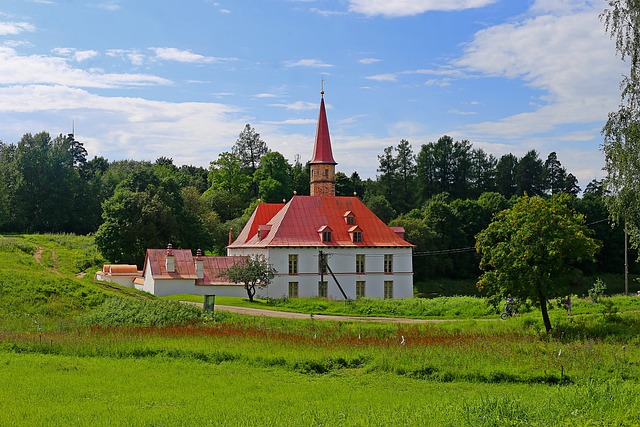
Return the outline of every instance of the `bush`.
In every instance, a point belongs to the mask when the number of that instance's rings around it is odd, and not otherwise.
[[[203,318],[203,310],[195,306],[167,300],[147,300],[116,297],[111,297],[85,317],[85,322],[90,325],[97,326],[165,326],[179,324],[193,323],[199,321]]]
[[[598,303],[605,292],[607,288],[606,284],[599,278],[597,278],[592,287],[588,290],[588,294],[591,299],[594,303]]]

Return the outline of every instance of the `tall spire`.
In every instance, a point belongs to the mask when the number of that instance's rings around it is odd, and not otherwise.
[[[317,126],[316,136],[311,164],[321,163],[322,164],[331,164],[335,165],[337,164],[333,158],[330,137],[324,101],[324,89],[321,93],[322,96]]]
[[[336,163],[333,157],[324,100],[324,90],[322,88],[320,108],[313,154],[310,164],[310,170],[311,174],[310,181],[311,186],[310,193],[312,196],[316,195],[335,196],[335,167]]]

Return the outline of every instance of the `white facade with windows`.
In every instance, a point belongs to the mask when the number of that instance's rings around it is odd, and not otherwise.
[[[330,248],[326,247],[318,248],[291,247],[285,248],[276,247],[267,249],[264,254],[277,272],[272,284],[267,288],[258,290],[259,296],[276,298],[292,296],[290,283],[296,283],[297,297],[319,296],[320,287],[319,283],[323,281],[327,283],[327,299],[345,299],[337,283],[341,286],[349,299],[358,299],[357,282],[363,282],[364,296],[370,297],[385,298],[385,282],[392,282],[391,297],[387,288],[387,298],[407,298],[413,296],[412,247],[374,248]],[[335,280],[329,272],[321,276],[319,269],[319,258],[320,250],[327,255],[328,266],[335,276]],[[364,273],[356,273],[357,255],[364,255]],[[248,250],[234,249],[229,251],[229,255],[247,255],[254,252]],[[290,260],[297,257],[297,273],[289,274]],[[392,260],[393,271],[385,274],[385,260]]]

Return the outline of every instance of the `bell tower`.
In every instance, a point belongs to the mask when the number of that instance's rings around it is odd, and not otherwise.
[[[335,196],[335,167],[336,163],[333,157],[324,101],[324,90],[322,90],[320,108],[313,154],[310,164],[310,196]]]

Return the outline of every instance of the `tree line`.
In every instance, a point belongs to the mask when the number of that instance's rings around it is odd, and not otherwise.
[[[17,144],[0,143],[0,231],[94,234],[99,248],[108,261],[142,264],[147,247],[164,247],[170,241],[176,247],[199,248],[213,254],[224,254],[231,228],[235,236],[245,224],[258,201],[277,202],[290,199],[294,193],[309,195],[309,165],[301,162],[298,156],[292,165],[280,152],[270,150],[252,126],[247,124],[230,150],[222,153],[207,168],[174,165],[172,159],[163,156],[154,162],[126,160],[110,161],[102,157],[87,158],[86,148],[71,134],[52,137],[46,132],[24,135]],[[576,210],[585,215],[589,227],[604,244],[595,264],[582,266],[590,273],[621,271],[624,247],[621,227],[609,224],[602,181],[591,181],[581,196],[576,177],[567,172],[553,152],[543,161],[534,150],[519,158],[509,153],[498,159],[466,141],[456,141],[445,135],[436,141],[423,144],[416,155],[407,139],[385,149],[379,157],[378,177],[362,180],[357,173],[336,172],[336,195],[358,195],[384,222],[405,227],[407,240],[416,245],[414,267],[417,288],[424,291],[432,278],[471,278],[479,276],[478,258],[473,249],[476,235],[488,226],[495,214],[511,206],[520,196],[547,196],[562,193],[570,194]]]

